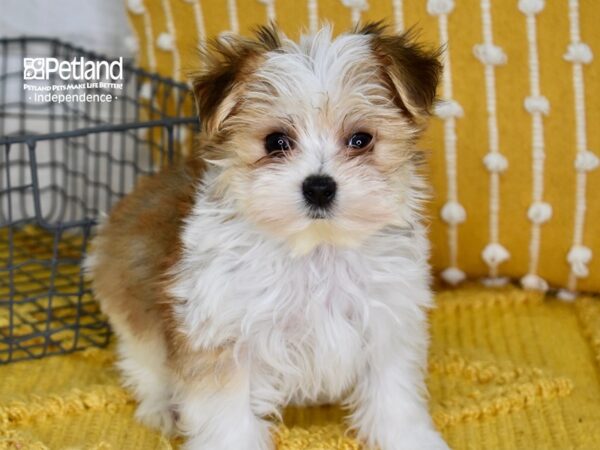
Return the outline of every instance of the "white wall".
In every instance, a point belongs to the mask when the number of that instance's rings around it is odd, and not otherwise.
[[[126,48],[127,37],[132,35],[127,19],[124,0],[0,0],[0,37],[12,37],[24,35],[31,35],[57,37],[88,49],[103,53],[109,56],[131,56],[131,48]]]

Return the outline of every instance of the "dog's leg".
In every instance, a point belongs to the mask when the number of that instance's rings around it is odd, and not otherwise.
[[[434,427],[428,411],[424,378],[427,354],[427,335],[424,317],[412,318],[403,317],[403,324],[393,323],[381,315],[373,321],[378,325],[372,329],[372,352],[363,373],[359,375],[358,382],[347,403],[354,409],[350,418],[352,427],[357,431],[359,437],[371,448],[379,448],[383,450],[448,450],[447,446]]]
[[[185,450],[271,450],[273,446],[269,422],[258,416],[253,410],[251,402],[250,377],[249,364],[244,362],[229,363],[226,373],[206,373],[200,380],[180,382],[177,388],[178,428],[186,437]]]
[[[165,359],[164,342],[158,338],[143,340],[124,333],[120,333],[118,344],[118,350],[119,358],[118,365],[123,375],[125,386],[132,390],[139,403],[135,415],[138,420],[150,427],[160,429],[163,433],[168,434],[172,432],[174,423],[171,405],[171,387],[170,376],[167,370]]]

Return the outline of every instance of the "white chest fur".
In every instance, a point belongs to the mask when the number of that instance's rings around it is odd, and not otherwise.
[[[357,374],[366,363],[366,350],[373,327],[394,329],[400,332],[405,325],[409,328],[411,318],[420,319],[423,308],[429,306],[427,266],[427,244],[419,225],[409,231],[386,229],[373,236],[358,249],[341,249],[330,246],[320,246],[303,256],[293,256],[285,244],[269,238],[248,223],[235,219],[226,219],[227,211],[222,208],[211,208],[200,202],[189,219],[183,234],[184,258],[176,269],[177,275],[171,291],[180,301],[176,310],[183,329],[196,349],[213,348],[234,341],[237,350],[251,357],[254,371],[260,372],[255,390],[282,404],[291,401],[310,402],[338,399],[352,384]],[[373,323],[373,314],[383,312],[377,316],[387,319]]]

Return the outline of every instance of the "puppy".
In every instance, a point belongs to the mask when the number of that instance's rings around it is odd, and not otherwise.
[[[194,78],[194,91],[203,128],[195,160],[139,182],[137,189],[118,204],[94,241],[87,265],[97,297],[116,334],[120,370],[139,403],[137,418],[168,433],[174,428],[186,437],[186,449],[227,450],[272,450],[270,417],[278,417],[283,405],[340,402],[350,410],[349,425],[369,448],[385,450],[447,449],[428,415],[424,377],[428,343],[426,310],[432,306],[426,234],[418,213],[427,189],[416,168],[422,154],[414,146],[427,121],[441,69],[438,52],[425,50],[408,35],[389,35],[381,24],[369,24],[333,39],[330,28],[292,42],[272,26],[259,28],[252,39],[227,34],[210,43],[204,55],[204,70]]]

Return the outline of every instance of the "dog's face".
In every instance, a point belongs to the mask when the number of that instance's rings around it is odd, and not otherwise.
[[[219,38],[205,54],[206,69],[193,81],[203,128],[202,156],[221,168],[217,178],[218,192],[233,203],[238,212],[266,231],[287,241],[296,252],[303,253],[322,243],[345,246],[357,245],[374,232],[388,225],[405,225],[418,200],[420,183],[414,167],[418,154],[413,145],[422,130],[434,98],[440,67],[436,54],[424,51],[406,36],[388,36],[378,24],[368,26],[333,39],[328,28],[315,35],[303,37],[298,45],[282,36],[274,28],[261,28],[253,40],[230,35]]]

